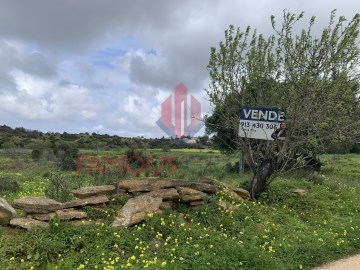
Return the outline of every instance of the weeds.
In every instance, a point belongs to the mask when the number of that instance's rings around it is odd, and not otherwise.
[[[20,186],[17,180],[12,178],[9,178],[5,176],[0,176],[0,194],[4,194],[9,192],[12,193],[19,192],[20,190]]]
[[[18,230],[0,228],[0,269],[196,269],[311,269],[316,265],[360,251],[360,200],[358,179],[360,174],[359,157],[354,155],[345,156],[322,156],[323,165],[320,174],[313,174],[299,171],[295,173],[281,176],[272,183],[258,201],[245,201],[235,202],[228,194],[220,193],[206,197],[207,205],[196,210],[182,204],[175,204],[172,210],[164,211],[162,215],[147,215],[146,221],[129,228],[112,228],[110,225],[115,211],[125,203],[122,198],[110,200],[108,212],[95,210],[86,206],[86,211],[92,220],[102,219],[98,224],[77,226],[54,219],[50,223],[50,229],[46,230],[39,229],[26,232]],[[206,165],[207,159],[201,161],[195,157],[175,173],[172,177],[182,175],[189,179],[198,177],[201,173],[216,178],[223,173],[223,168],[229,159]],[[67,172],[55,179],[64,181],[67,186],[88,185],[93,181],[91,175],[75,176]],[[222,180],[231,184],[245,183],[249,175],[225,173]],[[33,182],[39,183],[52,176],[48,174],[34,177]],[[28,183],[25,189],[28,193],[41,191]],[[227,210],[219,207],[219,201],[224,201],[233,206]],[[23,176],[17,181],[24,190],[27,177]],[[292,192],[298,188],[304,190],[304,195]],[[216,154],[205,154],[214,160]],[[317,177],[321,177],[322,182],[317,182]]]

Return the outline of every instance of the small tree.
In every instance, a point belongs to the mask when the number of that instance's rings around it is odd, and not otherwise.
[[[42,154],[42,149],[36,148],[32,150],[31,154],[31,158],[34,160],[39,160],[41,158]]]
[[[360,127],[359,84],[359,51],[358,42],[360,17],[358,13],[347,25],[344,16],[335,21],[335,10],[331,13],[329,25],[323,30],[320,37],[313,36],[312,29],[316,17],[311,18],[308,28],[302,30],[296,35],[294,28],[297,22],[303,18],[303,13],[297,15],[284,11],[283,21],[279,29],[276,27],[275,18],[271,16],[271,22],[275,33],[267,38],[255,31],[251,32],[249,26],[244,32],[231,26],[225,32],[225,41],[220,43],[219,48],[212,48],[208,67],[211,78],[211,84],[207,92],[214,108],[213,115],[206,117],[207,134],[214,134],[213,143],[226,152],[232,152],[242,148],[247,161],[254,172],[250,191],[253,198],[257,198],[277,173],[290,169],[305,165],[314,158],[317,153],[325,151],[327,145],[352,140],[359,134]],[[281,146],[283,155],[273,167],[274,157],[279,146],[277,142],[264,141],[238,137],[240,109],[245,106],[252,107],[287,108],[288,125],[287,142]]]
[[[59,167],[63,170],[76,170],[76,159],[78,155],[79,151],[77,145],[73,143],[60,142],[55,145],[54,152],[54,153],[59,159]]]
[[[2,143],[1,147],[4,149],[5,149],[6,153],[10,155],[16,155],[17,151],[17,149],[16,145],[13,141],[10,141]]]

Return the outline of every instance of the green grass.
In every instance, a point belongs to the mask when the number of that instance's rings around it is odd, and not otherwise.
[[[310,269],[325,262],[359,252],[360,248],[360,197],[359,193],[360,155],[325,155],[320,157],[324,165],[320,175],[305,171],[299,171],[284,175],[274,180],[259,201],[248,201],[236,202],[221,193],[207,197],[209,204],[204,208],[190,209],[178,203],[173,210],[164,212],[161,216],[148,216],[145,222],[127,229],[119,228],[115,229],[110,226],[113,213],[123,202],[111,201],[108,213],[99,216],[103,221],[98,224],[77,227],[70,224],[53,220],[48,230],[39,229],[26,232],[21,230],[0,228],[0,269],[174,269]],[[237,156],[229,157],[216,153],[199,153],[173,152],[180,159],[178,171],[170,177],[197,180],[203,176],[213,177],[234,185],[244,183],[251,177],[250,173],[239,175],[235,173],[224,173],[225,164],[236,162]],[[0,174],[16,178],[22,188],[22,194],[35,194],[42,193],[40,187],[46,186],[46,171],[54,169],[52,165],[40,160],[41,167],[28,160],[27,165],[21,165],[19,170],[14,170],[11,160],[1,163],[5,170]],[[227,200],[239,207],[233,211],[223,211],[217,205],[218,200]],[[6,193],[8,201],[19,196],[19,191],[15,194]],[[292,192],[296,188],[303,189],[307,192],[303,195]],[[80,183],[86,184],[91,176],[82,176]],[[94,219],[98,216],[90,209],[86,209]],[[154,152],[154,156],[160,153]]]
[[[345,155],[325,155],[321,157],[321,161],[325,164],[322,168],[322,173],[328,178],[327,180],[329,185],[339,186],[344,187],[352,187],[360,191],[360,160],[359,155],[353,154],[347,154]]]

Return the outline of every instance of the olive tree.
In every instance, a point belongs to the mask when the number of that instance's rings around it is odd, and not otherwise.
[[[206,90],[213,107],[213,113],[205,118],[207,134],[213,134],[213,141],[222,151],[231,152],[242,150],[248,163],[254,172],[250,191],[253,198],[258,197],[270,181],[277,175],[287,170],[307,165],[319,152],[325,152],[329,145],[349,141],[359,136],[360,125],[359,78],[360,69],[359,60],[359,31],[360,15],[356,14],[349,22],[343,16],[337,17],[335,9],[330,15],[330,22],[317,37],[314,33],[315,16],[311,17],[308,27],[299,31],[295,28],[304,17],[304,13],[297,15],[284,11],[281,25],[277,25],[275,17],[270,17],[274,33],[267,37],[248,27],[243,31],[231,25],[225,32],[225,40],[221,42],[217,48],[212,47],[208,68],[212,82]],[[242,138],[238,137],[240,111],[242,107],[254,107],[287,108],[287,138],[285,142],[269,141]],[[282,155],[278,156],[280,147]]]

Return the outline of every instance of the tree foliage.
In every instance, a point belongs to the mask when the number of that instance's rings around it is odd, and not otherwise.
[[[206,118],[206,127],[208,134],[214,134],[213,141],[223,151],[235,151],[242,147],[249,165],[256,171],[262,159],[272,159],[279,146],[276,142],[253,140],[238,137],[240,111],[242,107],[256,107],[287,108],[287,142],[281,146],[284,153],[281,170],[303,164],[309,157],[326,150],[329,145],[353,141],[359,134],[360,127],[359,78],[360,67],[359,62],[359,32],[360,14],[356,14],[350,22],[341,16],[337,19],[335,9],[331,14],[328,26],[324,28],[319,36],[314,34],[315,17],[311,17],[308,27],[299,31],[295,28],[305,13],[297,15],[284,10],[282,25],[277,25],[273,15],[271,19],[274,34],[268,37],[253,31],[248,26],[244,32],[232,25],[225,32],[225,40],[220,43],[218,48],[212,48],[208,68],[211,78],[211,83],[207,91],[214,110],[212,115]]]

